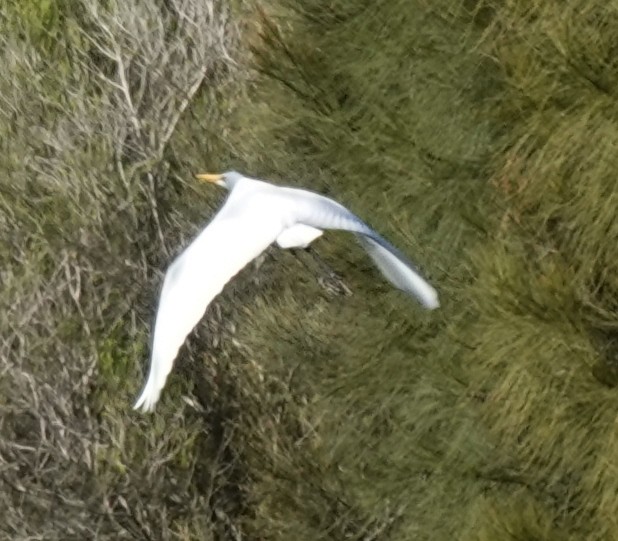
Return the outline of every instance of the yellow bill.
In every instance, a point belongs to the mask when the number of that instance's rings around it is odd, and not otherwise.
[[[222,180],[223,176],[222,174],[202,173],[201,174],[197,174],[195,175],[197,179],[207,182],[214,183],[220,182]]]

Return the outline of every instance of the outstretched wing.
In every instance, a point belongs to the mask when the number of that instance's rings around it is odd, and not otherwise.
[[[408,261],[404,254],[371,228],[357,216],[340,204],[328,198],[309,191],[293,189],[286,189],[286,197],[294,201],[297,222],[319,229],[334,229],[345,230],[355,233],[361,244],[386,278],[396,287],[414,296],[428,309],[436,309],[439,305],[437,291],[421,276],[412,263]]]
[[[421,276],[411,263],[409,263],[401,252],[373,230],[370,233],[357,233],[358,239],[376,265],[387,279],[396,287],[418,298],[422,305],[429,309],[439,308],[438,292]]]
[[[228,215],[219,214],[169,267],[164,279],[156,318],[148,379],[133,408],[148,411],[153,410],[167,379],[179,350],[187,336],[202,317],[213,298],[218,295],[229,280],[270,245],[281,232],[281,223],[255,212]]]

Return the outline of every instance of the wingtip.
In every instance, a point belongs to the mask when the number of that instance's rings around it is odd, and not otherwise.
[[[133,407],[133,410],[138,411],[141,413],[150,413],[154,411],[154,405],[150,405],[145,403],[135,403]]]
[[[143,399],[140,398],[134,403],[132,409],[135,411],[141,411],[139,412],[144,413],[147,411],[144,405],[143,404]]]
[[[440,307],[440,302],[438,297],[437,292],[434,291],[434,293],[430,298],[426,299],[424,303],[425,307],[429,310],[434,310]]]
[[[138,398],[133,406],[133,410],[141,411],[142,413],[146,413],[153,412],[156,404],[158,400],[158,393],[152,395],[149,391],[147,387]]]
[[[429,310],[434,310],[440,307],[440,303],[437,290],[426,281],[419,276],[415,274],[413,286],[409,292],[415,296],[423,307]]]

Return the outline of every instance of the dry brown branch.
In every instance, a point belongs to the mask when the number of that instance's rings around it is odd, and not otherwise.
[[[226,477],[213,460],[210,478],[194,484],[198,448],[209,436],[184,411],[186,405],[181,400],[169,420],[176,430],[162,433],[131,414],[130,405],[141,375],[153,291],[157,291],[157,271],[171,237],[192,226],[181,214],[170,216],[170,179],[179,174],[170,165],[171,146],[184,114],[200,100],[200,115],[214,123],[221,113],[213,93],[218,85],[233,81],[238,34],[225,2],[214,0],[181,0],[102,3],[97,0],[77,0],[66,15],[68,30],[59,34],[51,49],[39,48],[34,40],[18,38],[24,18],[12,18],[14,27],[0,34],[0,57],[4,66],[0,79],[0,235],[9,242],[0,246],[0,505],[0,539],[149,539],[208,538],[211,494]],[[0,8],[0,22],[11,15],[4,3]]]

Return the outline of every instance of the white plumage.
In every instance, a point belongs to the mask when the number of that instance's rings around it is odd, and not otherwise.
[[[203,174],[197,178],[224,186],[231,192],[226,202],[209,224],[170,266],[165,276],[155,323],[149,374],[145,385],[133,408],[151,412],[158,400],[179,350],[187,336],[203,316],[209,304],[230,279],[275,241],[281,248],[305,247],[322,234],[324,229],[341,229],[354,233],[385,277],[396,287],[413,295],[427,308],[432,309],[439,307],[438,297],[434,288],[424,280],[399,251],[343,206],[329,198],[304,190],[277,186],[232,172],[221,174]]]

